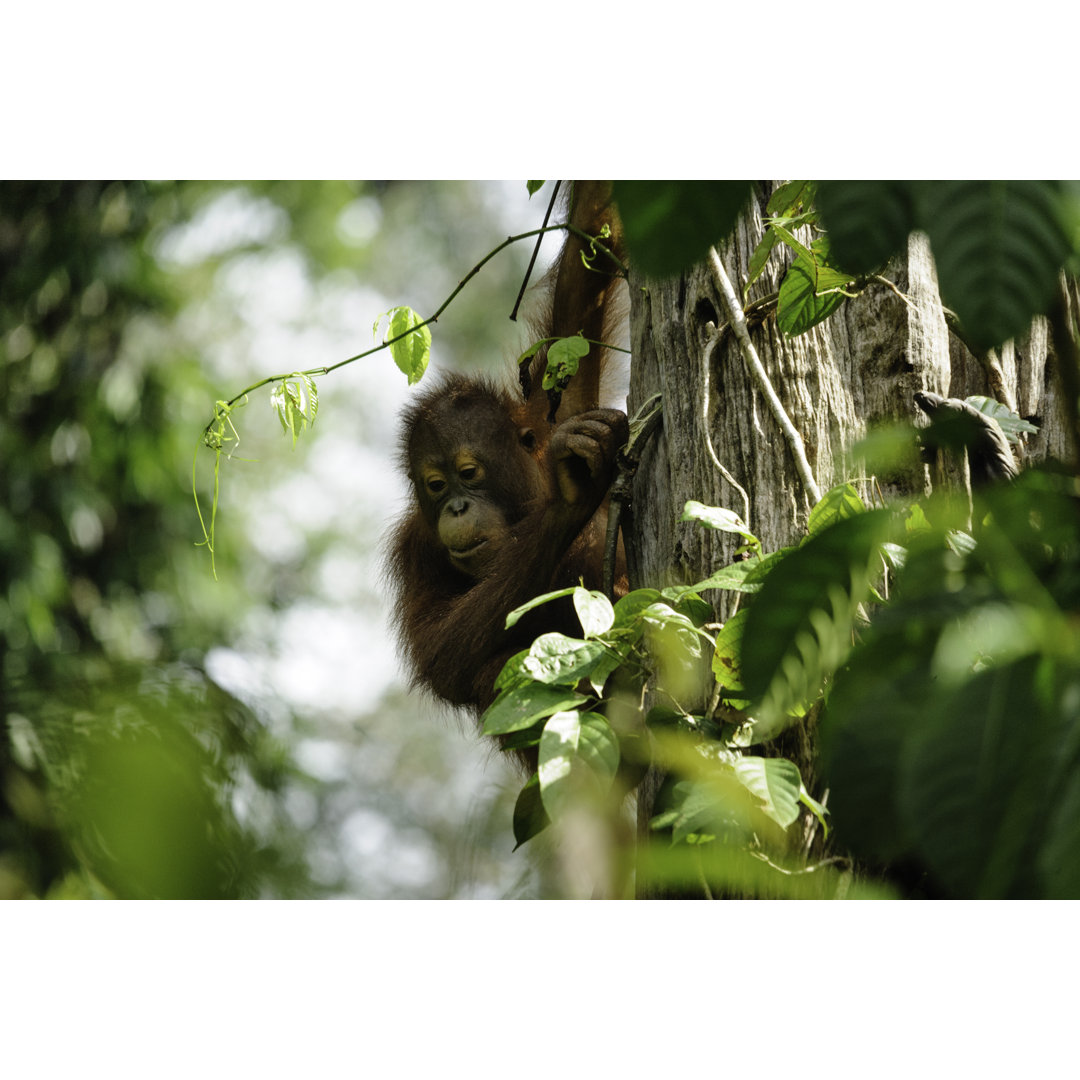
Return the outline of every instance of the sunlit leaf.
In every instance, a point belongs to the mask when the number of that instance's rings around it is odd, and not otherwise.
[[[522,730],[560,710],[574,709],[585,703],[588,699],[565,688],[532,683],[503,692],[482,716],[484,734],[496,735]]]
[[[824,834],[827,839],[829,828],[826,818],[829,812],[824,805],[811,797],[804,784],[800,783],[799,798],[800,802],[810,810],[824,830]]]
[[[514,609],[507,615],[505,626],[508,629],[514,626],[523,615],[535,608],[556,599],[574,594],[576,586],[567,588],[543,594]]]
[[[741,669],[741,651],[742,637],[748,613],[744,608],[728,619],[716,637],[716,646],[712,661],[712,668],[718,684],[727,697],[733,696],[728,691],[742,692],[744,690]]]
[[[741,535],[753,546],[760,547],[760,542],[736,513],[728,509],[708,506],[690,499],[685,504],[680,521],[697,523],[714,530],[735,533]]]
[[[597,778],[603,791],[608,789],[616,776],[620,759],[620,751],[618,738],[611,726],[604,717],[597,713],[582,714],[578,747],[578,756],[588,767]]]
[[[582,678],[588,678],[594,664],[604,652],[604,645],[595,641],[583,641],[570,638],[560,633],[552,632],[540,636],[532,645],[527,656],[522,662],[522,670],[539,683],[574,687]]]
[[[542,383],[543,389],[549,390],[563,385],[578,372],[581,359],[588,355],[590,347],[583,337],[576,335],[555,340],[549,347],[547,355],[547,364]]]
[[[294,448],[299,435],[308,424],[314,423],[318,410],[318,395],[315,381],[309,376],[302,373],[295,373],[289,377],[280,381],[271,392],[270,403],[277,413],[284,430],[292,435],[292,441]]]
[[[767,206],[768,214],[782,215],[793,209],[801,207],[805,208],[815,201],[815,194],[819,182],[802,180],[793,180],[783,184],[774,191],[770,197]]]
[[[538,774],[541,795],[547,814],[556,821],[569,802],[571,789],[571,774],[577,753],[581,730],[581,714],[574,709],[554,713],[546,722],[540,740]]]
[[[812,243],[813,260],[800,254],[789,268],[780,286],[777,313],[777,324],[787,336],[797,336],[825,319],[843,303],[845,296],[842,291],[852,280],[850,276],[829,265],[828,247],[823,238]]]
[[[389,347],[395,363],[408,378],[409,385],[413,385],[421,379],[427,368],[430,357],[431,334],[423,319],[411,307],[397,306],[384,314],[389,317],[388,328],[383,340],[391,343]],[[374,330],[377,335],[379,324],[384,316],[376,320]]]
[[[573,595],[575,608],[586,638],[598,637],[606,633],[614,624],[615,614],[611,603],[603,593],[582,588],[576,588]]]
[[[614,609],[614,626],[619,627],[625,627],[638,620],[642,612],[661,599],[661,594],[659,590],[647,588],[632,591],[615,602]]]
[[[763,271],[775,246],[779,239],[778,235],[773,229],[766,229],[751,257],[747,272],[747,279],[743,289],[744,298],[749,292],[750,287]]]
[[[739,757],[734,766],[735,777],[761,802],[761,810],[782,828],[786,828],[798,818],[800,794],[802,783],[798,768],[793,762],[782,758],[749,757]]]
[[[830,489],[811,510],[808,519],[808,532],[812,536],[838,521],[844,520],[866,511],[865,505],[853,484],[845,483]]]

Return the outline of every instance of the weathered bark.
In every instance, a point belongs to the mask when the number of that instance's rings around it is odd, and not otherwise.
[[[769,551],[794,542],[803,534],[811,504],[782,433],[751,378],[730,330],[716,340],[716,328],[726,322],[718,291],[704,262],[676,280],[648,281],[633,275],[630,282],[632,358],[630,413],[655,392],[663,393],[663,426],[645,455],[633,489],[634,522],[627,548],[631,587],[692,583],[730,563],[741,538],[679,522],[685,500],[692,499],[744,513],[743,498],[714,465],[707,450],[707,434],[721,463],[749,495],[749,526]],[[755,301],[776,293],[792,256],[779,244],[744,306],[751,315],[751,336],[773,385],[805,443],[809,462],[821,491],[851,479],[869,496],[863,470],[849,452],[872,424],[918,419],[913,394],[921,388],[955,398],[975,394],[1002,397],[1023,416],[1036,417],[1042,428],[1024,451],[1024,464],[1044,456],[1068,456],[1068,436],[1056,398],[1050,338],[1045,320],[1038,319],[1024,341],[1007,344],[991,362],[991,376],[948,329],[928,244],[923,236],[912,234],[905,257],[895,259],[885,274],[897,287],[874,283],[822,323],[797,338],[786,339],[775,324],[775,304],[764,305],[764,317],[753,318]],[[762,235],[764,208],[773,186],[763,185],[729,241],[717,247],[726,271],[738,291],[746,279],[750,257]],[[933,480],[926,466],[915,465],[906,472],[876,479],[886,497],[924,493]],[[797,733],[804,781],[812,786],[813,731]],[[656,779],[639,792],[639,828],[645,828],[651,812]],[[734,595],[725,592],[712,596],[720,621],[729,615]]]

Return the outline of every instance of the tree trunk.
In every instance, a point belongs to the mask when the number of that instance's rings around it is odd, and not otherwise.
[[[748,370],[727,320],[721,296],[705,261],[677,279],[650,282],[633,273],[630,280],[632,365],[629,407],[631,414],[654,392],[663,394],[663,424],[644,456],[633,491],[633,524],[627,544],[631,588],[694,583],[733,561],[740,537],[678,522],[686,499],[728,508],[745,517],[767,552],[796,542],[804,533],[812,500],[799,477],[790,447]],[[1023,452],[1022,465],[1044,456],[1068,456],[1067,436],[1052,378],[1052,344],[1045,320],[1038,319],[1024,341],[1007,345],[984,367],[948,328],[928,243],[921,234],[912,234],[905,257],[895,259],[884,275],[895,287],[875,282],[822,323],[796,338],[784,338],[775,321],[775,302],[754,305],[777,292],[792,255],[779,244],[745,302],[753,341],[775,390],[805,443],[807,458],[821,492],[850,479],[869,503],[879,486],[885,497],[924,494],[936,478],[921,464],[869,483],[851,450],[873,424],[919,419],[912,395],[921,388],[955,398],[978,394],[995,397],[1041,425]],[[716,249],[740,297],[752,253],[763,233],[765,207],[774,184],[761,184],[732,236]],[[799,766],[808,789],[814,796],[814,737],[806,725],[786,740],[782,751]],[[652,774],[639,791],[639,836],[645,838],[660,777]],[[711,594],[719,622],[729,617],[735,593]],[[709,439],[721,464],[746,492],[746,498],[716,467],[708,450]]]

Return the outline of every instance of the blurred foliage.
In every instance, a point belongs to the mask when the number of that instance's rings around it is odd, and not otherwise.
[[[154,258],[154,243],[165,229],[187,218],[206,192],[198,185],[124,183],[0,183],[0,691],[0,895],[84,895],[218,897],[303,892],[305,875],[295,844],[277,827],[273,844],[237,815],[231,795],[247,784],[271,802],[289,765],[249,712],[200,671],[201,652],[221,634],[232,595],[213,596],[199,585],[181,462],[190,455],[190,410],[211,392],[199,360],[162,335],[162,324],[178,311],[184,295]]]
[[[1077,813],[1080,772],[1080,497],[1075,478],[1054,471],[1028,470],[1014,483],[992,487],[977,497],[975,542],[959,546],[951,541],[954,511],[939,501],[928,504],[910,538],[889,604],[879,611],[847,664],[837,673],[823,723],[823,767],[834,794],[829,806],[846,844],[873,867],[884,868],[912,894],[964,898],[1074,898],[1080,895],[1080,831]]]
[[[378,296],[432,311],[504,233],[503,205],[491,185],[339,182],[231,183],[158,182],[0,183],[0,790],[0,896],[149,897],[530,895],[535,889],[533,862],[519,857],[509,869],[498,855],[498,823],[513,807],[513,793],[478,775],[476,746],[395,688],[366,715],[293,714],[280,689],[288,621],[298,610],[337,613],[378,624],[373,553],[381,520],[364,499],[384,498],[393,415],[373,388],[372,369],[350,369],[318,386],[328,397],[316,431],[325,449],[363,463],[361,496],[317,520],[302,520],[290,496],[267,498],[274,485],[302,482],[307,445],[292,454],[270,409],[238,413],[243,458],[264,460],[231,471],[216,583],[202,551],[190,493],[192,452],[216,400],[267,368],[266,348],[295,348],[297,363],[333,363],[370,345],[369,331],[328,356],[314,327]],[[515,353],[514,329],[507,319],[528,252],[510,251],[440,318],[436,362],[452,365]],[[207,675],[207,654],[224,652],[246,666],[243,703]],[[289,310],[268,312],[262,285],[275,271]],[[355,320],[368,328],[382,306],[374,304]]]

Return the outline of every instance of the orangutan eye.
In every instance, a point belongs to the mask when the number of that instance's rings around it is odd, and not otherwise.
[[[442,478],[434,477],[427,480],[427,487],[429,492],[434,495],[441,493],[446,488],[446,483]]]
[[[471,481],[476,479],[479,475],[479,468],[474,465],[469,465],[459,469],[459,474],[462,479],[466,481]]]

